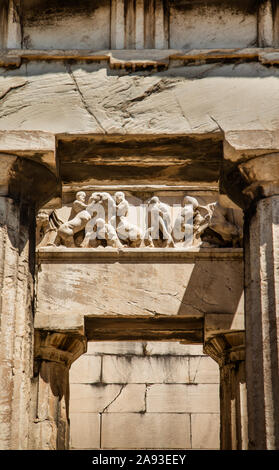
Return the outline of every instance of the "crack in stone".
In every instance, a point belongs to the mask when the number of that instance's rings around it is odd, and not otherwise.
[[[141,95],[131,99],[127,101],[122,105],[122,109],[128,112],[127,108],[132,104],[143,101],[147,98],[154,94],[157,94],[163,91],[168,90],[174,88],[179,80],[173,81],[175,80],[169,80],[161,79],[160,81],[153,85],[149,88]]]
[[[11,116],[12,114],[16,114],[17,113],[23,109],[28,107],[31,105],[27,104],[25,105],[20,106],[15,109],[14,109],[9,112],[5,112],[5,110],[2,115],[2,112],[0,118]],[[1,102],[1,97],[0,100]]]
[[[30,82],[27,81],[23,83],[17,85],[11,86],[2,94],[1,93],[0,100],[2,101],[11,93],[15,91],[20,88],[24,87],[25,86]]]
[[[196,378],[198,371],[201,361],[202,357],[200,355],[197,366],[196,367],[195,373],[193,379],[194,380],[190,380],[190,383],[195,383]]]
[[[128,384],[123,384],[120,389],[120,390],[111,402],[107,405],[105,407],[102,411],[101,414],[105,412],[106,412],[106,411],[109,407],[110,406],[118,399],[121,394],[123,390],[126,386]]]
[[[219,130],[220,130],[221,133],[225,132],[224,131],[221,126],[220,126],[218,122],[213,116],[209,115],[210,119],[217,125]]]
[[[90,116],[92,116],[95,120],[100,129],[106,134],[107,134],[107,132],[104,128],[99,120],[95,115],[91,109],[88,105],[82,92],[80,89],[76,79],[69,65],[67,65],[66,69],[72,80],[73,81],[77,91],[79,94],[83,105],[86,110]]]

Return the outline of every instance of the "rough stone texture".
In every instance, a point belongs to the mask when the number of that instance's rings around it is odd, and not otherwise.
[[[249,447],[259,449],[277,449],[279,445],[279,435],[278,430],[279,420],[278,389],[279,385],[278,376],[278,318],[279,306],[278,295],[279,281],[278,277],[279,253],[279,196],[269,197],[258,202],[255,212],[250,219],[249,234],[246,241],[246,325],[247,330],[246,345],[248,409],[249,423]]]
[[[35,221],[27,207],[21,206],[9,198],[0,197],[0,283],[1,287],[0,308],[1,313],[0,318],[1,323],[0,346],[0,448],[5,450],[10,449],[24,449],[28,448],[29,426],[29,414],[33,355],[32,332],[33,321],[32,316],[33,288],[33,276],[32,267],[29,263],[30,247],[29,233],[30,225]]]
[[[118,449],[133,448],[219,448],[219,393],[218,386],[219,378],[216,374],[216,365],[213,360],[204,355],[201,347],[185,345],[175,342],[97,342],[92,342],[87,345],[89,351],[75,362],[74,381],[70,370],[70,410],[71,432],[71,448],[77,449],[84,448]],[[101,383],[85,383],[84,377],[87,373],[82,367],[84,359],[93,364],[98,358],[102,358],[103,363]],[[206,379],[214,383],[202,383],[197,379],[195,385],[189,383],[189,363],[192,359],[196,361],[197,378],[204,374],[199,375],[199,360],[208,360],[208,368]],[[163,381],[170,378],[169,373],[171,369],[173,383],[169,384],[158,383],[153,385],[154,381]],[[205,431],[199,435],[199,421]],[[183,384],[174,381],[184,376]],[[91,428],[101,422],[100,428]],[[94,432],[94,436],[88,436]]]
[[[123,76],[112,73],[104,67],[93,65],[65,66],[61,64],[38,64],[32,63],[14,72],[7,72],[0,77],[0,92],[6,95],[0,106],[0,130],[41,130],[55,133],[140,134],[204,134],[214,132],[247,129],[261,130],[278,128],[278,71],[258,64],[221,65],[215,68],[211,65],[171,68],[167,71],[154,74]],[[265,115],[264,123],[260,118]],[[242,110],[241,116],[239,112],[240,105]],[[44,102],[40,101],[43,94]],[[272,101],[272,106],[267,105]]]

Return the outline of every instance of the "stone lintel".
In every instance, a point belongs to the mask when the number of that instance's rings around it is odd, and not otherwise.
[[[62,246],[57,247],[42,247],[38,249],[37,256],[39,261],[66,260],[64,261],[75,260],[90,260],[94,261],[97,259],[109,260],[107,259],[146,259],[150,260],[163,259],[168,259],[174,261],[177,259],[194,260],[198,259],[237,260],[242,259],[243,255],[243,251],[242,248],[193,248],[185,250],[186,249],[170,248],[133,248],[125,249],[107,248],[103,249],[93,248],[69,248]]]
[[[119,340],[164,341],[178,341],[182,340],[184,344],[199,344],[203,342],[203,316],[178,317],[169,317],[165,316],[145,317],[121,317],[123,318],[108,317],[104,318],[91,316],[85,318],[85,331],[87,339],[96,341]]]

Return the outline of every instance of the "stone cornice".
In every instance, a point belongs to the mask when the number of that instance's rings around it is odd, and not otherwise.
[[[39,61],[63,61],[68,60],[75,61],[98,62],[106,62],[111,69],[130,69],[134,70],[143,69],[167,69],[178,65],[181,66],[195,63],[197,64],[226,62],[252,61],[261,63],[265,65],[273,65],[279,63],[279,49],[269,48],[244,48],[242,49],[203,49],[185,50],[165,49],[117,50],[102,50],[98,51],[81,49],[67,50],[58,49],[54,50],[20,49],[2,49],[0,52],[0,66],[5,67],[20,67],[22,62]]]

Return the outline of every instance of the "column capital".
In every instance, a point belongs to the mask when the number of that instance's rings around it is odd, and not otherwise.
[[[59,363],[68,367],[81,355],[87,351],[87,341],[84,335],[71,332],[61,332],[41,330],[35,330],[35,343],[34,356],[35,360]]]
[[[16,132],[0,131],[0,196],[8,197],[31,205],[38,209],[51,199],[59,198],[61,189],[56,161],[55,142],[55,136],[44,132],[32,132],[20,131]]]
[[[224,152],[223,165],[221,175],[221,190],[225,191],[231,199],[244,209],[248,209],[254,201],[275,195],[279,195],[279,131],[264,131],[250,130],[248,131],[230,131],[225,133],[224,138]]]
[[[205,343],[204,348],[204,352],[214,359],[218,363],[220,367],[240,361],[245,361],[245,332],[242,330],[230,330],[232,331],[223,332],[212,337]]]

